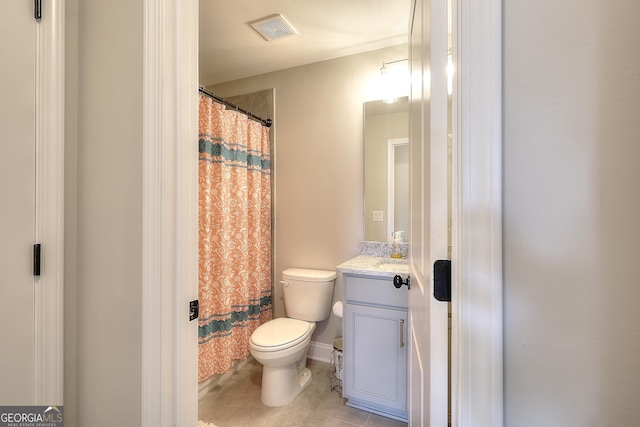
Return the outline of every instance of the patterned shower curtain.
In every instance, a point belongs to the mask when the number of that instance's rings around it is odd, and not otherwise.
[[[249,352],[249,340],[252,333],[259,325],[271,319],[271,205],[269,129],[241,113],[231,110],[207,97],[200,94],[199,107],[199,294],[200,306],[199,329],[199,381],[203,381],[213,375],[229,371],[234,360],[247,358]]]

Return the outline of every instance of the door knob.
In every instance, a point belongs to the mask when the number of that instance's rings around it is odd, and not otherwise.
[[[400,275],[395,275],[393,282],[394,286],[398,289],[402,287],[400,286],[406,285],[410,290],[410,279],[409,275],[404,281]]]

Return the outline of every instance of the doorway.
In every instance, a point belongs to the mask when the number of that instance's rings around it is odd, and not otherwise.
[[[157,92],[150,91],[145,113],[145,147],[168,161],[167,171],[159,167],[152,155],[145,159],[145,175],[151,183],[145,187],[145,197],[163,207],[159,212],[172,212],[178,206],[179,220],[168,214],[164,223],[155,221],[156,210],[150,209],[145,216],[145,231],[158,232],[150,243],[158,243],[164,257],[176,261],[168,273],[154,267],[155,276],[147,277],[143,286],[143,330],[158,331],[144,340],[143,354],[149,363],[143,366],[143,423],[145,427],[174,425],[177,419],[181,425],[196,425],[197,404],[195,330],[186,317],[188,302],[197,293],[195,243],[197,218],[189,204],[193,202],[197,174],[188,159],[196,157],[190,148],[178,143],[196,137],[197,43],[197,1],[166,0],[163,8],[145,0],[145,13],[148,18],[145,49],[145,84]],[[460,76],[457,102],[465,106],[465,113],[454,132],[458,135],[459,147],[455,147],[453,155],[461,169],[453,168],[454,185],[460,185],[460,200],[453,200],[454,230],[463,230],[457,225],[464,224],[464,234],[453,232],[453,241],[459,243],[458,250],[465,255],[465,263],[454,267],[453,276],[466,286],[477,272],[487,278],[484,286],[473,293],[463,286],[456,291],[465,299],[452,309],[468,317],[454,322],[452,345],[460,360],[456,361],[453,382],[458,398],[453,413],[453,424],[473,419],[476,426],[500,426],[502,408],[501,371],[501,305],[492,296],[501,294],[500,258],[500,131],[501,4],[499,0],[463,1],[454,20],[461,23],[456,31],[454,46],[464,45],[465,49],[455,53],[457,62],[474,73]],[[177,199],[163,199],[163,188],[155,179],[159,170],[166,172],[163,177],[179,189]],[[483,298],[494,301],[488,313],[480,313],[471,309],[482,304]],[[150,250],[143,258],[146,265],[154,266],[157,254]],[[476,323],[491,325],[488,329],[471,331],[465,325]],[[163,94],[163,84],[176,88],[176,92]],[[166,319],[174,319],[176,323],[158,330],[158,325],[167,325]],[[161,354],[155,350],[160,347],[178,351]],[[176,70],[176,58],[184,58],[183,66]],[[163,117],[173,126],[161,125],[157,117]],[[181,285],[177,287],[169,277],[179,277]],[[161,301],[176,301],[164,308]],[[491,249],[478,253],[476,247]],[[487,197],[472,197],[486,194],[487,189],[491,190]],[[473,51],[487,54],[472,56]],[[181,14],[168,12],[181,9]],[[159,142],[163,150],[156,150]],[[160,389],[162,393],[150,392]]]

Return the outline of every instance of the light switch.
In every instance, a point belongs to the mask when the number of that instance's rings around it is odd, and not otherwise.
[[[380,222],[384,221],[384,215],[383,211],[373,211],[373,221],[376,222]]]

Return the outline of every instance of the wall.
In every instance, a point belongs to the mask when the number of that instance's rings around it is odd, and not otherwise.
[[[117,0],[113,2],[93,0],[67,0],[66,5],[66,41],[65,244],[65,359],[64,398],[66,426],[136,426],[141,424],[141,315],[142,131],[142,1]]]
[[[283,269],[297,267],[335,270],[337,265],[358,254],[360,242],[363,238],[363,102],[367,101],[366,96],[367,83],[384,62],[407,58],[406,45],[366,53],[289,69],[208,87],[212,91],[225,97],[271,88],[275,88],[275,150],[274,235],[276,248],[274,260],[275,282],[274,303],[276,317],[284,316],[284,310],[279,281]],[[319,323],[312,339],[329,345],[341,332],[341,320],[332,314],[327,321]],[[333,299],[341,299],[342,285],[339,281]]]
[[[640,3],[618,0],[609,2],[569,0],[564,2],[515,0],[504,3],[504,254],[505,426],[633,426],[640,420],[640,370],[637,363],[640,352],[640,262],[640,222],[637,217],[640,209],[640,56],[637,46],[640,35]]]

